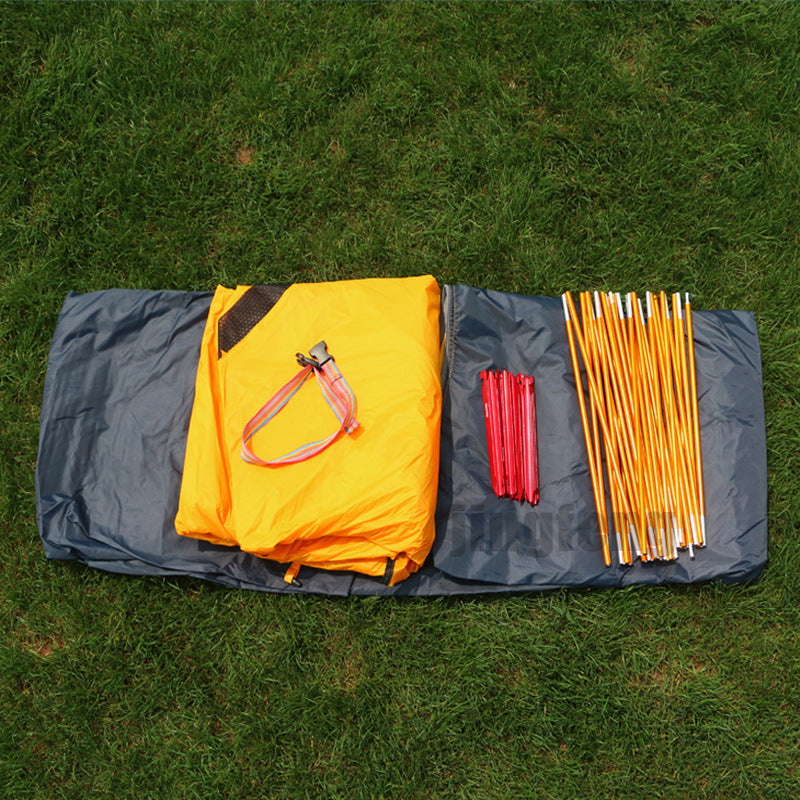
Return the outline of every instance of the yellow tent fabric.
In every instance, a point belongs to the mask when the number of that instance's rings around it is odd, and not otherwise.
[[[356,571],[375,576],[391,575],[390,584],[397,583],[421,566],[433,543],[441,410],[440,292],[433,276],[290,285],[264,317],[227,351],[220,351],[219,321],[241,302],[249,287],[217,288],[203,335],[176,525],[178,533],[220,544],[239,545],[243,550],[287,564]],[[298,464],[265,467],[246,463],[240,456],[242,428],[264,403],[299,370],[294,355],[325,339],[329,351],[356,396],[358,428],[352,435],[343,435],[324,451]],[[329,434],[339,424],[313,380],[307,381],[284,408],[249,443],[265,461]]]

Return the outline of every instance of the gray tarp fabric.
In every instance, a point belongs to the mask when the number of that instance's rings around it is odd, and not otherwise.
[[[42,406],[36,493],[39,530],[48,559],[73,559],[104,570],[139,575],[190,575],[237,587],[289,593],[308,592],[336,595],[438,595],[710,580],[745,581],[757,577],[767,560],[765,424],[759,346],[753,314],[743,312],[693,312],[709,545],[670,564],[607,568],[603,564],[567,340],[559,298],[521,296],[462,286],[446,286],[442,292],[446,350],[437,533],[433,552],[422,570],[394,588],[358,574],[301,569],[299,588],[283,582],[284,566],[232,549],[178,536],[174,527],[199,348],[212,293],[111,290],[66,297],[52,341]],[[535,375],[538,425],[541,502],[535,507],[495,497],[490,486],[479,372],[490,367]]]

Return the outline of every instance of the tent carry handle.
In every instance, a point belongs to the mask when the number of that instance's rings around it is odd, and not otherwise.
[[[325,340],[311,348],[308,356],[297,352],[296,358],[302,369],[269,399],[244,427],[242,435],[241,456],[245,462],[258,466],[281,466],[306,460],[323,451],[335,441],[343,431],[351,433],[360,425],[355,418],[356,398],[328,351]],[[249,443],[253,436],[282,410],[313,372],[322,393],[340,424],[338,429],[325,438],[308,443],[288,453],[270,460],[263,460],[253,452]]]

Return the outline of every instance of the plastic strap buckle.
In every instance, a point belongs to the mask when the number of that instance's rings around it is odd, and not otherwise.
[[[327,345],[324,339],[309,349],[309,357],[301,353],[296,353],[296,359],[299,365],[305,367],[310,366],[319,371],[325,363],[333,358],[327,351]]]

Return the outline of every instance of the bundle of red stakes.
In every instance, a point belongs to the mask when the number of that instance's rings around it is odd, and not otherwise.
[[[496,496],[524,500],[531,504],[539,503],[539,487],[534,378],[526,375],[514,375],[507,371],[481,371],[481,378],[492,488]]]

